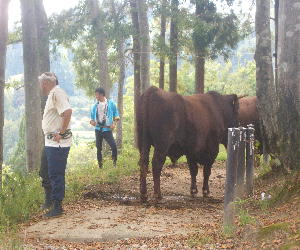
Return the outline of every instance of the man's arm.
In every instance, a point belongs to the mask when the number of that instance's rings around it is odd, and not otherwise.
[[[72,113],[72,109],[68,109],[64,111],[61,115],[62,119],[63,119],[63,123],[61,128],[59,132],[59,133],[54,135],[54,141],[55,141],[59,142],[62,138],[62,135],[60,134],[64,134],[66,131],[70,122]]]
[[[115,128],[117,123],[120,119],[118,110],[115,103],[113,103],[113,122],[110,128],[113,129]]]
[[[94,107],[92,107],[90,113],[90,123],[92,126],[96,126],[96,121],[92,118],[94,117],[93,114],[94,110],[93,112]]]
[[[65,133],[67,129],[70,122],[72,113],[72,109],[67,109],[69,110],[64,111],[61,116],[62,116],[63,122],[62,128],[61,128],[60,132],[61,134]]]

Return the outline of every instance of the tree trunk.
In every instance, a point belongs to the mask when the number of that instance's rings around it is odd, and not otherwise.
[[[205,67],[205,57],[200,54],[197,53],[196,55],[195,62],[195,93],[204,93],[204,85]]]
[[[130,0],[131,12],[132,21],[133,27],[133,43],[134,63],[134,104],[135,120],[134,125],[135,123],[135,130],[134,128],[135,134],[135,145],[137,145],[137,127],[136,120],[137,108],[138,100],[141,94],[141,69],[140,64],[141,66],[140,57],[140,51],[141,45],[140,47],[139,30],[139,20],[137,8],[136,0]]]
[[[150,85],[150,41],[149,28],[147,12],[147,7],[146,0],[139,0],[137,1],[136,1],[138,8],[138,16],[139,24],[140,40],[141,48],[140,52],[141,64],[141,88],[142,94]]]
[[[287,1],[280,1],[279,8],[278,45],[278,90],[279,101],[278,110],[276,113],[278,117],[279,137],[278,141],[279,155],[281,161],[286,168],[293,169],[300,169],[300,144],[299,140],[300,132],[300,55],[300,21],[299,17],[300,7],[300,0],[291,0]]]
[[[198,41],[194,41],[195,57],[195,93],[204,93],[204,85],[205,65],[205,58],[204,53],[202,53],[201,49],[197,42]],[[201,7],[199,1],[196,1],[196,8],[195,15],[197,19],[201,14]]]
[[[35,0],[21,0],[22,18],[23,53],[24,71],[25,97],[25,102],[26,136],[26,166],[28,171],[32,171],[38,169],[40,165],[42,136],[41,131],[41,114],[40,110],[41,104],[39,86],[38,81],[39,67],[38,35],[36,21],[35,4]]]
[[[122,36],[122,34],[117,43],[118,60],[119,64],[119,70],[118,91],[118,106],[120,118],[120,120],[117,125],[117,131],[116,142],[118,149],[122,148],[122,135],[123,107],[123,91],[125,80],[125,55],[124,46],[125,42]],[[110,0],[111,6],[111,11],[113,16],[114,22],[114,31],[119,33],[118,30],[119,25],[120,27],[120,23],[118,19],[115,3],[115,0]]]
[[[177,65],[178,45],[178,29],[177,25],[179,0],[172,0],[171,3],[171,14],[170,35],[170,47],[169,68],[169,90],[173,92],[177,92]]]
[[[43,0],[36,0],[35,3],[36,24],[37,26],[38,43],[39,61],[39,75],[45,72],[50,72],[50,63],[49,42],[49,31],[48,20],[43,3]],[[44,96],[40,91],[41,97],[41,111],[43,115],[44,111],[47,99],[47,96]],[[43,136],[41,144],[42,143],[41,147],[43,148],[45,144],[45,141]],[[48,161],[44,160],[46,159],[41,159],[41,164],[43,164]],[[46,157],[45,154],[42,154],[42,157]],[[40,169],[44,168],[42,165]],[[43,134],[42,130],[41,133]]]
[[[99,66],[99,80],[100,86],[102,86],[105,90],[107,98],[108,96],[109,98],[110,86],[109,68],[108,65],[108,53],[107,49],[106,36],[104,32],[103,21],[101,20],[102,18],[100,11],[98,0],[89,0],[88,3],[90,14],[91,20],[95,34],[96,41],[97,45],[97,49]]]
[[[276,113],[277,99],[274,81],[272,62],[271,40],[270,23],[270,0],[256,0],[256,19],[255,23],[256,35],[256,50],[255,54],[256,68],[256,89],[258,101],[258,110],[260,115],[261,129],[262,137],[264,141],[263,143],[267,146],[268,150],[273,152],[276,151],[276,144],[274,136],[277,130],[276,125]]]
[[[275,12],[274,10],[275,18],[275,71],[274,69],[275,75],[275,84],[277,90],[278,84],[278,28],[279,22],[278,24],[279,16],[278,18],[279,4],[279,0],[275,0],[275,4],[274,6]]]
[[[118,47],[118,57],[120,61],[119,62],[119,69],[120,67],[118,86],[118,110],[119,108],[120,121],[118,122],[117,131],[117,137],[116,139],[118,148],[122,148],[122,133],[123,109],[123,91],[125,80],[125,60],[124,47],[124,43],[120,43],[120,44]]]
[[[39,47],[38,45],[39,51],[39,73],[41,74],[45,72],[49,72],[50,71],[50,67],[49,46],[49,31],[47,15],[43,4],[43,0],[36,0],[35,3],[35,9],[36,19],[37,29],[38,39]]]
[[[161,24],[160,43],[160,62],[159,81],[159,88],[164,89],[164,77],[165,71],[164,73],[165,67],[165,46],[166,40],[165,42],[166,26],[166,8],[167,2],[166,0],[162,0],[161,7]]]
[[[2,169],[4,156],[3,153],[3,143],[4,143],[3,139],[4,117],[4,93],[5,77],[6,55],[8,36],[8,10],[9,0],[0,0],[0,31],[1,29],[0,36],[0,193],[2,189]]]

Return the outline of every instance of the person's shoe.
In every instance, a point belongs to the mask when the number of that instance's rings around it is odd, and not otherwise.
[[[103,163],[101,162],[99,162],[98,165],[101,170],[103,167]]]
[[[113,167],[116,168],[117,166],[117,161],[115,160],[113,160]]]
[[[45,210],[51,208],[53,204],[53,202],[51,198],[51,190],[47,189],[45,189],[45,199],[44,203],[41,207],[42,210]]]
[[[48,218],[58,217],[62,215],[63,213],[62,205],[62,201],[56,200],[54,200],[53,204],[54,204],[53,208],[47,213],[44,216]]]

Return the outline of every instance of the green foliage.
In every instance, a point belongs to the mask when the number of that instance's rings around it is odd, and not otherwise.
[[[99,62],[97,52],[96,36],[87,6],[86,1],[80,1],[78,5],[58,15],[56,14],[49,18],[50,34],[51,39],[53,39],[53,49],[56,50],[57,46],[62,45],[70,49],[74,55],[73,60],[73,64],[76,75],[75,81],[77,86],[84,90],[88,96],[93,96],[95,88],[99,86]],[[128,22],[128,15],[127,2],[123,2],[115,1],[116,14],[113,12],[107,2],[103,2],[100,9],[101,19],[104,29],[103,33],[105,34],[107,41],[107,45],[109,52],[108,58],[109,62],[109,72],[113,83],[117,81],[118,71],[119,72],[117,50],[120,43],[124,43],[126,39],[128,39],[131,33],[131,26]]]
[[[238,216],[240,224],[243,226],[250,224],[255,224],[256,221],[255,218],[250,215],[249,214],[246,210],[240,209],[239,212]]]
[[[233,236],[235,233],[236,229],[234,225],[232,224],[226,224],[224,225],[223,226],[223,233],[226,238],[228,238],[233,237]]]
[[[19,137],[19,139],[16,146],[10,156],[8,160],[8,165],[14,166],[13,167],[13,169],[18,172],[26,172],[25,165],[26,160],[25,151],[25,116],[23,116],[21,120],[18,133],[19,133],[18,139]]]
[[[38,178],[36,174],[31,174],[23,175],[19,173],[14,172],[9,172],[6,170],[3,177],[3,189],[0,195],[0,231],[4,230],[5,228],[27,220],[34,212],[38,211],[39,206],[42,200],[42,194],[40,184]]]
[[[113,168],[110,157],[105,157],[104,162],[104,168],[100,169],[97,167],[95,150],[85,145],[80,145],[71,147],[70,155],[68,161],[68,165],[66,177],[66,197],[65,202],[71,202],[79,198],[82,193],[88,185],[100,183],[113,182],[118,181],[123,175],[130,175],[137,171],[138,153],[132,146],[128,145],[123,151],[118,160],[118,168]],[[29,174],[24,174],[18,173],[6,166],[3,177],[3,189],[1,194],[0,192],[0,232],[12,226],[25,221],[29,219],[33,214],[38,212],[43,200],[43,192],[40,179],[37,173]],[[83,153],[86,157],[82,157]]]

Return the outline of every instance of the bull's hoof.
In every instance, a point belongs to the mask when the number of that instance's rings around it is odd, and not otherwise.
[[[155,203],[159,203],[162,199],[162,198],[161,194],[154,194],[154,197]]]
[[[210,192],[208,191],[210,190],[203,190],[203,197],[206,198],[208,197]]]
[[[191,190],[191,196],[194,198],[198,192],[198,189],[196,188],[192,189]]]
[[[142,196],[140,197],[141,203],[146,203],[147,201],[147,196]]]

